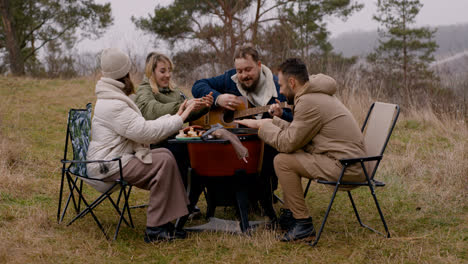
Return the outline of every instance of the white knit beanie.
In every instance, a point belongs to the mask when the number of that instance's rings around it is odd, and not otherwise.
[[[124,53],[118,49],[114,48],[109,48],[104,50],[101,54],[101,69],[103,77],[105,77],[117,80],[125,76],[130,70],[131,66],[131,62],[128,56]]]

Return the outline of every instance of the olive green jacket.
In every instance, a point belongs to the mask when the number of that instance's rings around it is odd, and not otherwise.
[[[167,88],[160,88],[158,94],[153,93],[152,89],[146,77],[139,87],[136,93],[135,102],[138,107],[142,113],[143,117],[147,120],[154,120],[166,114],[172,115],[176,114],[180,106],[183,102],[185,100],[185,96],[180,89],[176,88],[171,90]],[[191,113],[187,119],[187,122],[191,121],[196,120],[205,114],[208,113],[209,109],[208,107]]]

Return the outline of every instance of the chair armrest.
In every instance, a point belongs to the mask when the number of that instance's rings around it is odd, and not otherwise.
[[[374,161],[381,160],[383,156],[381,155],[377,156],[363,157],[356,158],[346,159],[341,159],[339,160],[342,165],[350,165],[355,163],[362,162]]]
[[[110,160],[83,160],[85,161],[77,160],[64,160],[62,159],[61,161],[64,165],[65,167],[65,164],[71,164],[86,163],[84,164],[93,163],[104,163],[115,162],[119,162],[120,173],[122,169],[121,164],[121,157],[118,157]],[[102,179],[97,179],[90,177],[86,176],[87,179],[94,180],[102,181]],[[121,173],[120,176],[120,181],[124,181]]]
[[[111,160],[87,160],[83,161],[79,160],[61,160],[62,163],[95,163],[100,162],[98,163],[113,162],[118,161],[122,158],[120,157],[118,157]]]
[[[341,182],[340,184],[343,186],[363,186],[368,185],[368,182],[366,181],[362,182]],[[320,180],[316,180],[317,183],[331,185],[336,185],[337,183],[337,181],[330,181]],[[371,183],[372,183],[377,187],[384,187],[385,185],[385,183],[380,181],[372,180],[371,179]]]

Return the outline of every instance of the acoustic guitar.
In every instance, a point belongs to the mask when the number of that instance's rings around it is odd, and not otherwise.
[[[197,125],[201,126],[206,129],[207,128],[214,124],[219,123],[227,128],[237,128],[239,124],[232,122],[235,120],[240,118],[254,115],[266,112],[268,112],[270,105],[248,108],[248,102],[246,98],[240,95],[238,98],[243,102],[233,111],[229,110],[222,107],[218,107],[212,110],[205,115],[198,119],[191,122],[190,121],[190,125]],[[279,107],[286,108],[292,108],[285,102],[281,102]]]

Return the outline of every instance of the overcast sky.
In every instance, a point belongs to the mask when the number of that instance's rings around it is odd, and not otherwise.
[[[114,21],[114,25],[108,29],[107,33],[100,39],[91,41],[87,40],[80,43],[77,48],[81,51],[98,51],[107,47],[118,47],[127,51],[140,52],[146,53],[148,51],[154,49],[153,45],[158,42],[155,36],[143,36],[142,32],[135,28],[130,19],[132,15],[138,17],[147,17],[149,13],[153,13],[154,7],[158,4],[165,6],[173,2],[172,0],[135,0],[131,1],[125,0],[96,0],[97,3],[102,3],[111,2]],[[416,19],[418,26],[424,26],[428,25],[433,26],[468,23],[468,0],[420,0],[424,5]],[[360,31],[367,31],[376,29],[378,25],[372,18],[373,14],[375,13],[377,0],[358,0],[358,2],[364,3],[365,7],[360,12],[356,13],[344,22],[338,19],[333,18],[328,21],[328,28],[333,37],[345,32]],[[156,49],[171,55],[164,44],[160,42]]]

